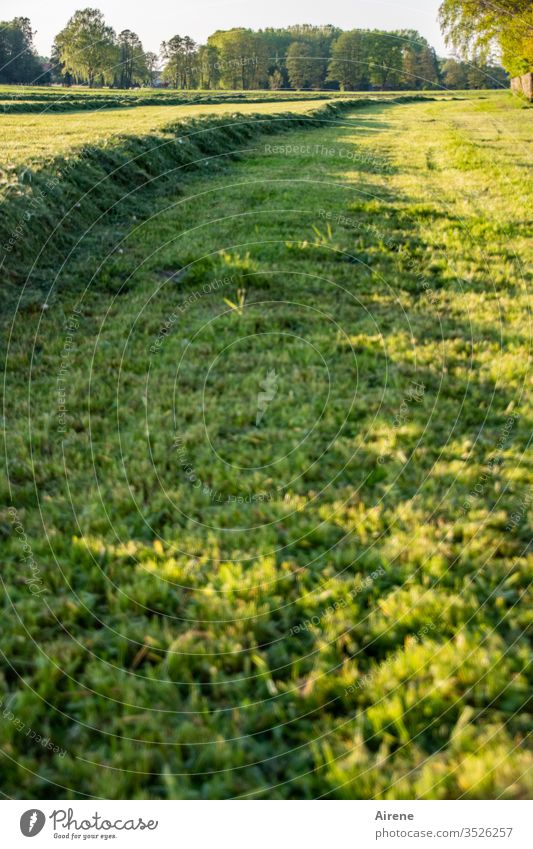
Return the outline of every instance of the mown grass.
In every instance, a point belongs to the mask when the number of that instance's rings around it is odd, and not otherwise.
[[[244,91],[220,90],[182,90],[146,88],[129,90],[111,89],[89,89],[85,87],[0,86],[0,112],[11,113],[61,112],[111,109],[158,105],[210,104],[229,103],[292,102],[304,99],[308,100],[367,98],[368,92],[313,91],[309,90],[295,91],[287,90],[279,91],[257,90]],[[444,92],[404,92],[404,94],[414,94],[418,97],[434,97]],[[381,100],[394,99],[399,92],[373,93]],[[454,96],[471,96],[468,92],[453,92]]]
[[[223,103],[206,105],[168,105],[139,107],[133,110],[123,110],[119,109],[65,114],[60,117],[48,112],[37,115],[0,115],[0,143],[3,153],[2,168],[7,178],[12,170],[36,161],[42,164],[43,159],[51,160],[57,156],[74,153],[82,144],[108,145],[114,136],[127,134],[138,135],[156,133],[170,123],[183,119],[211,115],[223,115],[236,113],[235,103]],[[264,103],[238,103],[238,111],[242,114],[276,114],[281,111],[279,103],[269,101]],[[290,111],[294,113],[305,113],[324,105],[327,99],[318,100],[303,100],[290,103]]]
[[[522,798],[531,795],[530,653],[531,411],[528,403],[530,323],[528,296],[532,191],[523,174],[530,158],[531,115],[505,94],[496,99],[371,105],[342,117],[325,117],[322,127],[249,140],[239,163],[211,160],[209,175],[167,174],[160,199],[150,194],[150,208],[103,218],[57,266],[39,305],[31,300],[14,314],[6,359],[5,416],[9,484],[3,496],[18,512],[3,514],[5,601],[3,704],[15,718],[2,720],[3,792],[12,797],[258,798]],[[65,750],[61,758],[24,736],[15,719]],[[37,570],[29,570],[13,521],[20,521]]]
[[[312,110],[273,112],[217,114],[207,113],[198,118],[184,116],[145,135],[111,134],[100,144],[73,145],[65,154],[31,159],[4,172],[4,184],[0,193],[3,214],[0,220],[0,244],[3,251],[2,264],[4,279],[2,294],[4,302],[20,299],[21,306],[41,303],[43,292],[68,249],[86,248],[85,228],[91,231],[104,215],[107,227],[99,232],[98,249],[102,248],[102,237],[113,243],[122,224],[150,214],[154,200],[175,196],[177,179],[198,170],[211,173],[226,162],[239,156],[256,137],[269,131],[286,132],[299,126],[318,127],[325,118],[330,121],[349,108],[364,108],[365,101],[327,103]]]

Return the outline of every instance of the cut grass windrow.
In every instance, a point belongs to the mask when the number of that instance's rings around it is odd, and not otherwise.
[[[129,135],[115,130],[125,124],[122,116],[109,126],[108,115],[99,116],[104,128],[98,144],[83,143],[83,136],[66,137],[67,151],[65,155],[29,160],[9,166],[4,163],[0,200],[0,249],[3,255],[2,270],[6,284],[26,285],[25,300],[38,299],[50,273],[89,227],[103,215],[107,216],[111,241],[115,240],[117,226],[141,204],[147,209],[155,194],[173,192],[191,171],[203,170],[210,173],[220,167],[225,159],[237,157],[239,150],[261,135],[276,132],[287,132],[301,127],[314,128],[341,117],[349,109],[367,107],[373,100],[361,99],[324,103],[318,108],[305,101],[295,105],[301,111],[272,112],[272,103],[261,113],[254,104],[243,112],[228,112],[228,106],[217,107],[222,116],[208,114],[189,117],[186,109],[176,110],[181,120],[168,121],[171,109],[165,107],[147,115],[148,123],[159,125],[155,132],[142,135]],[[414,98],[401,96],[398,102],[409,102]],[[134,113],[135,127],[144,126]],[[61,120],[50,115],[49,124]],[[82,131],[87,134],[86,123]],[[35,129],[42,132],[39,124]]]

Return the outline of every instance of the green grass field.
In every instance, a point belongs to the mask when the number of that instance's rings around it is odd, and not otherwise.
[[[366,98],[366,93],[353,93],[349,95],[338,91],[272,91],[190,90],[154,89],[146,88],[130,90],[106,89],[88,89],[84,87],[46,87],[0,86],[0,114],[10,115],[33,114],[51,114],[77,112],[99,112],[107,110],[121,110],[154,106],[216,106],[223,104],[299,103],[299,101],[342,100],[348,96],[352,98]],[[376,95],[381,99],[394,98],[396,92],[387,92]]]
[[[0,113],[27,113],[84,111],[164,105],[179,105],[231,103],[294,102],[304,99],[309,100],[360,98],[367,98],[369,93],[307,90],[300,91],[284,90],[279,91],[257,90],[238,91],[226,90],[180,90],[156,88],[143,88],[126,90],[103,88],[88,89],[82,86],[63,87],[53,86],[18,86],[0,85]],[[447,91],[429,91],[425,93],[417,91],[410,94],[429,97],[450,96]],[[398,93],[391,91],[372,94],[382,100],[394,99]],[[455,97],[469,96],[468,92],[452,92]]]
[[[203,136],[199,119],[160,131],[157,106],[98,116],[48,116],[49,137],[30,115],[17,138],[7,115],[0,136],[19,177],[25,161],[30,174],[2,197],[13,223],[53,166],[49,158],[90,136],[94,145],[113,132],[152,133],[153,170],[144,147],[137,174],[122,147],[113,154],[126,170],[113,170],[102,145],[101,172],[74,157],[59,216],[52,212],[56,189],[39,202],[39,244],[29,225],[6,260],[4,427],[8,481],[3,486],[4,663],[1,684],[2,792],[12,798],[529,798],[533,792],[530,691],[532,458],[529,377],[532,187],[529,181],[533,113],[507,93],[475,93],[468,98],[368,104],[310,119],[317,104],[301,103],[292,128],[278,116],[296,105],[278,105],[269,124],[270,103],[215,118]],[[169,168],[158,144],[169,137],[195,146],[186,165]],[[111,210],[92,207],[87,186],[106,173],[98,192],[109,192]],[[168,105],[165,124],[189,113]]]
[[[261,113],[267,115],[284,111],[300,114],[319,108],[329,101],[364,100],[386,101],[399,96],[410,97],[409,93],[390,92],[365,94],[332,92],[284,92],[276,97],[270,92],[196,92],[178,94],[154,89],[148,105],[142,105],[148,98],[142,96],[144,90],[114,94],[111,107],[107,104],[110,94],[98,89],[80,94],[73,98],[55,90],[42,92],[22,87],[0,86],[0,142],[2,153],[1,169],[8,172],[28,163],[67,154],[81,145],[107,143],[116,135],[154,133],[173,121],[210,114],[214,115],[233,114],[237,109],[240,114]],[[411,95],[420,98],[466,97],[465,93],[432,93]],[[60,118],[54,111],[54,106],[65,100],[69,102]],[[485,96],[491,99],[502,95],[497,92],[486,92]],[[25,104],[28,108],[26,114],[19,114]],[[194,95],[198,96],[200,102],[194,103]],[[15,104],[19,111],[12,109]]]
[[[60,117],[54,114],[7,115],[2,117],[0,124],[0,142],[8,168],[14,168],[30,161],[52,159],[58,155],[70,153],[81,145],[108,143],[114,136],[127,134],[138,135],[156,132],[171,122],[187,118],[198,118],[208,113],[212,115],[232,115],[238,110],[239,114],[266,114],[278,113],[284,109],[278,102],[267,102],[263,104],[251,103],[226,103],[207,105],[179,105],[145,106],[134,109],[119,109],[85,112],[71,112]],[[290,112],[295,113],[305,113],[323,105],[328,101],[324,99],[319,101],[309,100],[296,101],[290,104]]]

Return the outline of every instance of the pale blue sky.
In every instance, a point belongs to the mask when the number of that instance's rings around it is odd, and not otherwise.
[[[160,42],[177,33],[193,37],[196,41],[203,42],[214,30],[242,26],[255,29],[301,23],[331,24],[344,28],[417,29],[436,49],[439,55],[448,55],[437,21],[437,11],[441,0],[342,0],[330,0],[326,3],[315,0],[218,0],[155,0],[148,2],[124,0],[28,0],[0,0],[0,18],[6,20],[23,15],[29,17],[37,33],[36,40],[37,49],[41,54],[48,55],[54,37],[77,8],[92,6],[101,9],[110,25],[118,32],[128,27],[138,33],[146,50],[158,51]]]

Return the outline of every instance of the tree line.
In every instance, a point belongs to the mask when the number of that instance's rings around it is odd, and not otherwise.
[[[160,54],[145,51],[138,35],[128,29],[116,34],[98,9],[87,8],[75,12],[62,31],[56,36],[49,61],[38,58],[33,45],[33,33],[28,18],[16,18],[8,23],[0,23],[0,83],[11,83],[108,85],[119,88],[160,84],[179,89],[296,89],[334,89],[348,91],[453,88],[495,88],[506,84],[507,77],[503,69],[492,62],[466,62],[439,59],[428,42],[415,30],[384,31],[355,29],[346,32],[336,27],[303,25],[254,31],[242,28],[214,32],[202,46],[188,36],[175,35],[162,43]]]

